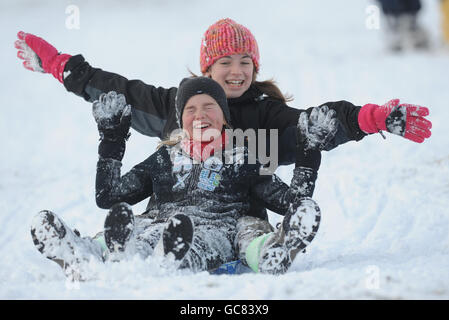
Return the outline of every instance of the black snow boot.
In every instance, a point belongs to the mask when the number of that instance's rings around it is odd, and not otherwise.
[[[282,274],[286,272],[299,252],[303,251],[310,243],[315,236],[319,226],[321,214],[318,206],[316,202],[310,198],[302,198],[296,206],[291,206],[285,215],[280,228],[267,238],[260,251],[259,266],[259,272],[271,274]]]
[[[193,224],[191,219],[187,215],[181,214],[177,214],[171,217],[170,217],[164,230],[162,234],[162,241],[164,253],[164,256],[168,257],[177,261],[181,261],[185,256],[189,250],[191,246],[193,239]]]
[[[134,217],[131,206],[123,202],[124,203],[119,203],[110,208],[109,212],[105,220],[104,227],[104,236],[106,244],[110,253],[119,253],[124,251],[127,243],[131,237],[132,233],[134,229]]]

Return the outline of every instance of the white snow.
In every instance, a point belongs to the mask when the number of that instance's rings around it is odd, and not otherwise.
[[[0,166],[0,299],[361,299],[449,299],[449,178],[448,89],[449,51],[440,45],[438,1],[425,0],[421,20],[431,33],[434,49],[430,52],[414,52],[392,55],[383,49],[383,20],[379,30],[366,28],[372,1],[346,0],[344,6],[333,0],[311,1],[180,1],[71,1],[79,10],[79,29],[70,29],[78,19],[65,12],[69,2],[19,0],[0,2],[0,46],[2,102],[0,124],[2,159]],[[314,197],[320,206],[322,219],[318,234],[303,256],[298,256],[288,273],[278,277],[266,275],[217,276],[161,269],[156,261],[136,258],[130,261],[91,266],[98,275],[97,280],[81,283],[68,283],[59,266],[43,257],[33,245],[30,233],[31,218],[44,208],[54,211],[70,226],[79,230],[82,235],[93,235],[102,228],[106,212],[95,206],[94,189],[98,136],[91,105],[65,90],[53,76],[25,70],[17,58],[14,43],[18,30],[36,34],[46,39],[62,52],[83,55],[94,66],[162,87],[176,86],[189,70],[199,74],[199,49],[203,33],[210,24],[223,17],[232,18],[248,27],[258,40],[261,54],[261,80],[274,77],[283,91],[295,95],[291,106],[306,108],[330,101],[347,100],[358,105],[370,102],[382,104],[393,98],[428,107],[433,125],[431,138],[420,145],[388,133],[385,141],[378,134],[344,145],[324,154]],[[123,173],[154,152],[158,141],[133,132],[128,142],[123,167]],[[278,172],[287,183],[291,179],[293,166],[279,168]],[[146,201],[132,207],[136,213],[142,212],[146,205]],[[270,215],[273,224],[281,220],[278,216]]]

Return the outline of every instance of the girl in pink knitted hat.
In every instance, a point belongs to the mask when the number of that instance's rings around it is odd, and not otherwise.
[[[233,128],[245,130],[250,129],[257,129],[277,130],[277,139],[265,143],[277,146],[277,159],[280,166],[295,163],[295,149],[301,136],[296,135],[298,123],[312,121],[325,123],[327,114],[337,118],[338,124],[337,129],[332,139],[323,141],[320,131],[302,132],[311,142],[311,147],[328,151],[349,141],[359,141],[369,134],[385,131],[399,135],[414,142],[421,143],[431,135],[431,123],[425,117],[430,113],[426,107],[400,103],[396,98],[383,105],[371,104],[357,106],[347,101],[327,102],[321,105],[303,110],[286,106],[288,101],[272,81],[256,81],[260,65],[259,50],[254,36],[247,28],[230,19],[222,19],[210,26],[205,33],[201,43],[200,56],[200,65],[202,74],[212,78],[222,86],[226,93]],[[147,84],[139,80],[129,80],[122,76],[93,67],[80,55],[61,54],[51,45],[43,39],[29,33],[19,32],[16,46],[19,50],[18,57],[24,60],[24,67],[30,70],[51,74],[62,83],[66,89],[90,102],[97,100],[101,94],[113,91],[123,94],[131,106],[132,120],[131,127],[143,134],[164,139],[180,125],[175,110],[175,99],[178,88],[163,88]],[[238,228],[236,246],[240,257],[244,262],[247,247],[253,248],[264,234],[272,230],[267,220],[266,209],[254,200],[250,199],[251,209],[246,217],[240,219]],[[152,209],[150,201],[148,210]]]
[[[218,21],[207,29],[202,40],[200,51],[200,67],[202,74],[210,77],[221,84],[225,91],[228,98],[237,98],[241,96],[253,85],[268,96],[285,102],[290,99],[284,97],[280,90],[273,81],[269,80],[260,82],[255,80],[259,70],[259,64],[260,56],[258,46],[255,38],[251,32],[244,26],[237,23],[231,19],[227,18]]]

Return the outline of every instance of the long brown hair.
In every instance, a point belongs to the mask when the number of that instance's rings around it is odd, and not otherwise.
[[[288,102],[293,101],[293,96],[289,94],[283,94],[279,88],[273,78],[268,80],[262,81],[253,81],[253,85],[260,91],[264,94],[272,98],[282,101],[283,103],[287,103]],[[254,78],[255,80],[255,75]]]
[[[257,72],[254,70],[253,74],[253,78],[252,85],[258,89],[261,92],[269,97],[279,100],[284,103],[290,102],[293,101],[293,96],[287,93],[288,94],[283,94],[281,90],[279,88],[274,80],[275,79],[271,79],[262,81],[256,81],[257,76]],[[189,69],[188,70],[192,77],[199,77]]]

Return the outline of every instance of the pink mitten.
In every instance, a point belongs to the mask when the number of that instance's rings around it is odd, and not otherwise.
[[[362,107],[358,116],[358,121],[360,129],[367,133],[375,133],[384,130],[391,133],[402,136],[407,139],[411,140],[418,143],[422,143],[427,138],[431,137],[431,131],[432,123],[423,117],[429,116],[429,111],[427,107],[409,104],[399,104],[399,99],[394,99],[381,106],[373,104],[367,104]]]
[[[23,64],[25,68],[34,71],[46,73],[50,73],[62,83],[63,81],[63,74],[65,65],[72,55],[61,54],[50,44],[43,39],[34,35],[21,31],[17,33],[18,39],[15,43],[15,47],[19,49],[17,56],[21,59],[25,60]]]

